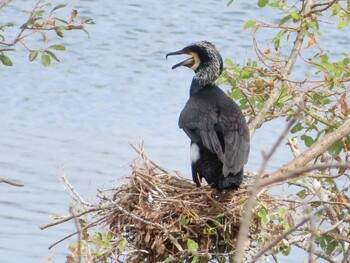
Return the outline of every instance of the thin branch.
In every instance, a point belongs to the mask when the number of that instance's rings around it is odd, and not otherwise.
[[[314,255],[330,262],[331,263],[341,263],[340,261],[335,258],[331,256],[325,252],[318,250],[314,250],[313,253]],[[311,250],[310,246],[305,245],[301,243],[295,243],[294,245],[308,252]]]
[[[312,15],[314,13],[318,13],[324,11],[328,9],[334,4],[340,1],[338,0],[332,0],[332,1],[321,3],[315,3],[315,4],[311,6],[311,10],[307,13],[306,13],[304,17],[308,17]],[[322,6],[325,5],[324,7],[317,9],[314,7]]]
[[[89,207],[93,207],[93,204],[84,200],[71,184],[70,184],[65,175],[65,172],[63,166],[62,169],[59,175],[59,179],[63,185],[66,190],[66,191],[72,199],[84,206]]]
[[[52,249],[53,247],[67,239],[79,233],[78,232],[77,230],[76,232],[74,232],[66,236],[55,242],[48,247],[48,250]],[[87,225],[84,229],[87,229],[96,225],[101,221],[102,221],[106,218],[100,218],[100,219],[93,222]]]
[[[48,224],[40,226],[40,230],[43,230],[50,227],[66,222],[74,218],[73,214],[60,220],[58,220]],[[74,215],[77,217],[79,217],[86,214],[93,212],[99,211],[105,209],[111,208],[112,207],[110,204],[110,206],[94,208],[86,210],[80,213]]]
[[[24,185],[22,183],[15,181],[2,178],[0,178],[0,183],[5,183],[15,186],[19,187],[23,187]]]
[[[153,161],[149,159],[148,160],[149,162],[158,169],[164,173],[168,174],[168,172]],[[144,153],[140,151],[141,150],[137,148],[132,144],[130,142],[130,145],[139,155],[144,156]]]
[[[13,0],[1,0],[0,3],[0,10],[2,8],[10,2]]]
[[[78,245],[77,250],[78,248],[78,263],[81,263],[82,261],[82,253],[81,249],[82,237],[82,231],[81,227],[79,223],[78,217],[73,207],[74,206],[70,206],[70,213],[71,213],[74,220],[75,225],[77,230],[77,236],[78,242],[77,240]]]
[[[10,46],[14,46],[20,39],[21,41],[21,37],[23,33],[26,29],[26,25],[30,20],[32,17],[34,12],[38,7],[42,0],[38,0],[35,5],[34,7],[30,13],[29,17],[25,23],[21,27],[21,29],[14,40],[13,41],[8,43],[9,42],[0,41],[0,45]]]

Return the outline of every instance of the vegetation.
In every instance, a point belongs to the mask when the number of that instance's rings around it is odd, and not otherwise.
[[[62,176],[63,183],[74,200],[70,216],[46,225],[43,229],[74,219],[76,227],[77,242],[71,245],[71,253],[66,262],[224,262],[254,262],[269,258],[278,263],[278,255],[288,256],[293,248],[297,247],[306,251],[307,262],[314,262],[319,258],[332,263],[350,263],[350,247],[349,162],[350,126],[348,98],[350,86],[350,54],[339,54],[335,57],[331,50],[327,51],[317,43],[322,33],[322,25],[329,20],[333,22],[334,30],[347,30],[350,17],[350,2],[337,0],[313,1],[258,0],[257,4],[262,10],[270,8],[275,10],[276,16],[281,15],[277,24],[270,24],[257,20],[248,20],[242,28],[252,30],[253,45],[257,58],[248,60],[244,65],[236,65],[230,59],[226,59],[226,67],[218,82],[232,85],[230,96],[239,103],[249,121],[251,136],[266,123],[274,119],[281,118],[287,121],[286,128],[280,134],[272,148],[264,154],[264,158],[258,173],[250,176],[239,191],[222,194],[207,187],[195,188],[192,183],[176,175],[171,175],[145,156],[142,148],[137,149],[140,159],[132,164],[132,173],[124,185],[106,192],[99,192],[100,203],[87,203]],[[42,32],[53,31],[60,38],[65,30],[84,30],[84,25],[93,22],[88,19],[75,24],[76,14],[74,10],[69,20],[58,19],[54,13],[64,5],[53,7],[38,1],[16,39],[6,43],[3,35],[0,44],[0,61],[5,65],[12,65],[9,53],[18,42],[29,51],[29,60],[35,60],[39,55],[44,66],[50,65],[51,59],[59,61],[53,51],[65,49],[62,45],[51,45],[43,49],[28,48],[23,39],[38,32],[47,45],[50,39]],[[287,141],[295,158],[272,173],[266,174],[266,167],[278,147]],[[282,186],[294,186],[294,195],[272,195],[271,189],[278,190]],[[266,46],[258,41],[258,35],[272,30],[275,35]],[[304,64],[309,72],[298,79],[293,74],[297,63]],[[236,8],[231,0],[227,8]],[[3,31],[12,24],[6,24],[0,28]]]
[[[32,10],[24,10],[22,11],[28,14],[28,19],[20,26],[20,30],[14,40],[7,40],[6,34],[5,34],[8,29],[15,26],[15,23],[9,22],[0,26],[0,62],[6,66],[12,66],[13,63],[10,57],[10,53],[16,50],[14,47],[19,45],[23,46],[28,53],[28,58],[30,62],[40,58],[41,62],[44,66],[50,66],[52,59],[59,63],[60,61],[55,52],[58,51],[65,51],[66,47],[61,44],[51,44],[53,40],[51,39],[64,38],[64,31],[81,30],[88,34],[85,28],[85,25],[94,23],[92,19],[88,18],[78,18],[78,10],[72,10],[68,19],[65,19],[57,15],[60,9],[65,8],[68,4],[59,4],[54,6],[49,2],[42,0],[38,0]],[[45,48],[31,47],[27,44],[28,39],[33,40],[35,35],[39,35],[45,45]],[[0,1],[0,8],[7,4],[9,1]]]

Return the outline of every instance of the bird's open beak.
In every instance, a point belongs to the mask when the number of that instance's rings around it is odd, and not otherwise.
[[[180,50],[175,52],[171,52],[167,54],[166,53],[166,58],[168,58],[168,56],[177,55],[184,55],[182,54],[190,55],[191,57],[175,65],[171,68],[174,69],[180,66],[185,66],[191,68],[192,68],[195,63],[195,60],[193,56],[189,53],[184,50]]]

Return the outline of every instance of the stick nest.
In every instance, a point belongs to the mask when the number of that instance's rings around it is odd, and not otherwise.
[[[236,239],[240,224],[240,220],[249,192],[249,184],[245,181],[238,191],[228,191],[220,192],[207,186],[196,187],[193,182],[178,175],[170,174],[145,156],[142,150],[135,149],[139,154],[139,158],[132,163],[132,175],[128,176],[129,182],[109,191],[108,197],[105,192],[100,195],[101,200],[100,207],[108,207],[104,212],[104,220],[109,226],[115,242],[111,254],[118,258],[122,255],[123,261],[133,262],[191,262],[198,259],[204,262],[215,259],[221,262],[220,258],[228,257],[234,253]],[[257,233],[259,229],[259,222],[252,223],[251,234]]]

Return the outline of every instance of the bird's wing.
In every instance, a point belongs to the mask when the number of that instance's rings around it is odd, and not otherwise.
[[[179,123],[179,127],[183,129],[193,142],[197,143],[201,141],[204,147],[217,154],[219,159],[224,163],[224,153],[223,148],[220,142],[216,129],[218,122],[218,113],[210,107],[196,107],[196,104],[192,105],[191,104],[186,106],[180,115]]]
[[[229,173],[236,173],[240,171],[247,162],[249,153],[250,145],[250,137],[249,130],[244,117],[237,104],[233,103],[229,103],[223,107],[219,117],[219,123],[222,128],[224,136],[224,140],[225,148],[223,166],[223,173],[225,176]]]

